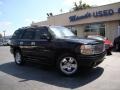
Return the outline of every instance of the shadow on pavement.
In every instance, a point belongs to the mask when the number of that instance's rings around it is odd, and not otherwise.
[[[11,63],[7,63],[0,65],[0,71],[1,71],[8,74],[15,76],[15,77],[23,79],[24,80],[18,81],[20,82],[24,82],[30,80],[35,80],[40,82],[49,84],[61,87],[72,89],[80,87],[86,85],[91,82],[95,80],[101,76],[104,71],[104,69],[100,67],[94,68],[94,69],[90,71],[85,73],[81,73],[75,76],[69,77],[64,76],[55,71],[55,69],[51,68],[44,68],[39,66],[41,65],[31,64],[27,64],[24,66],[18,66],[13,62],[9,62]]]

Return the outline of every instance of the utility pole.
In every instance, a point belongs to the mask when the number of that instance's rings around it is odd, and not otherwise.
[[[61,15],[63,11],[61,8],[60,11]]]
[[[4,32],[4,37],[3,42],[5,42],[5,33],[6,31],[4,29],[3,34]]]

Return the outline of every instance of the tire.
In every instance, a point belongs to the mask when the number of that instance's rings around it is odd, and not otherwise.
[[[61,56],[60,56],[57,61],[57,66],[59,71],[63,74],[68,76],[75,75],[73,74],[77,73],[78,69],[78,62],[76,58],[70,54],[65,54]]]
[[[15,61],[16,64],[19,65],[23,65],[25,62],[23,59],[22,55],[20,51],[16,51],[14,55]]]

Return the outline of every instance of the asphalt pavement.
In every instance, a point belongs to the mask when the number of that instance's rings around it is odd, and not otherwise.
[[[18,66],[14,63],[14,59],[12,55],[9,50],[11,48],[7,47],[0,47],[0,90],[69,90],[73,89],[78,90],[120,90],[120,52],[112,52],[113,55],[109,56],[106,56],[104,62],[99,65],[99,66],[88,72],[82,72],[77,75],[70,77],[64,76],[57,72],[57,70],[53,67],[42,66],[38,64],[32,63],[27,63],[26,65],[22,66]]]

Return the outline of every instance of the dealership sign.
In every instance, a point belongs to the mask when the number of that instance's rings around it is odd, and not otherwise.
[[[118,8],[117,11],[115,11],[112,9],[105,10],[101,11],[97,11],[92,13],[87,12],[86,14],[79,16],[74,15],[69,17],[70,22],[71,22],[84,19],[89,18],[93,16],[94,17],[98,17],[111,16],[115,14],[116,13],[120,13],[120,8]]]

